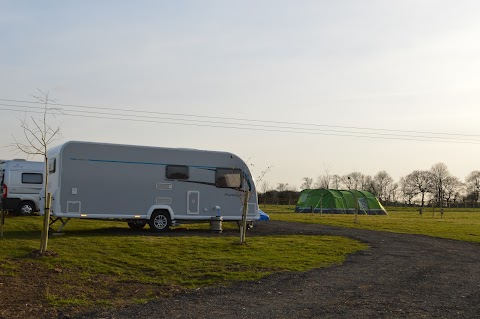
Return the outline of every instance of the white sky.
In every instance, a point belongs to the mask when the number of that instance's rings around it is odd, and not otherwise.
[[[179,125],[62,116],[57,118],[63,133],[61,141],[80,140],[231,151],[254,164],[254,175],[271,166],[265,179],[273,186],[281,182],[299,187],[303,176],[315,178],[328,169],[331,174],[343,175],[355,171],[373,175],[385,169],[396,181],[416,169],[428,169],[437,162],[444,162],[452,174],[462,179],[473,170],[480,170],[480,40],[480,2],[476,1],[222,1],[214,1],[0,1],[0,99],[30,101],[37,88],[47,91],[58,103],[89,106],[257,120],[256,125],[274,125],[265,121],[305,123],[306,128],[313,128],[312,124],[472,135],[460,137],[464,143],[447,143],[361,138],[357,130],[349,137]],[[0,159],[20,157],[5,146],[13,142],[12,134],[20,138],[22,134],[18,119],[21,113],[4,110],[10,102],[0,101]],[[424,133],[410,133],[418,137]]]

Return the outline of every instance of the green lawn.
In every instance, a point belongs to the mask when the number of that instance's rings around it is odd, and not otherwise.
[[[27,257],[33,250],[39,248],[42,217],[7,217],[4,229],[4,238],[0,243],[0,277],[25,278],[25,289],[29,289],[29,277],[34,276],[46,276],[47,288],[44,294],[45,303],[51,306],[70,306],[113,305],[143,301],[168,292],[215,284],[228,284],[235,281],[254,280],[275,272],[302,271],[342,263],[347,254],[368,248],[365,244],[346,238],[330,236],[265,236],[247,237],[247,245],[240,245],[238,236],[229,236],[210,233],[206,224],[190,225],[185,227],[203,231],[206,236],[188,236],[188,230],[181,231],[185,236],[167,236],[146,231],[142,232],[131,231],[125,222],[82,220],[73,220],[66,226],[64,236],[50,236],[48,248],[56,252],[58,256],[44,257],[35,259]],[[25,269],[38,271],[26,275]],[[233,234],[233,225],[227,226]],[[134,294],[130,293],[132,289],[140,292]],[[5,284],[0,290],[6,289]]]
[[[306,213],[294,213],[294,206],[269,205],[265,206],[261,205],[261,209],[268,213],[272,220],[277,220],[297,222],[314,223],[337,226],[356,228],[412,234],[420,234],[437,237],[480,243],[480,209],[445,209],[442,219],[439,208],[435,209],[435,216],[432,207],[424,208],[422,216],[420,216],[418,209],[411,208],[395,207],[387,207],[388,216],[364,215],[359,213],[357,223],[354,223],[355,215],[316,214]]]
[[[209,233],[207,224],[186,225],[187,230],[177,231],[181,236],[167,236],[146,231],[140,232],[131,231],[124,222],[73,220],[66,226],[64,236],[50,236],[49,249],[56,252],[56,256],[37,258],[27,257],[33,250],[39,248],[42,218],[38,216],[26,217],[7,217],[4,229],[4,238],[0,243],[0,282],[0,293],[14,293],[16,286],[21,294],[41,289],[35,293],[37,303],[44,307],[55,309],[83,309],[93,306],[116,306],[140,302],[184,290],[207,285],[223,284],[227,285],[234,281],[255,280],[274,272],[301,271],[342,263],[348,254],[368,247],[352,239],[330,236],[265,236],[247,237],[247,245],[239,245],[234,224],[225,223],[224,228],[229,230],[222,235]],[[480,209],[446,209],[442,219],[438,208],[434,217],[431,207],[425,210],[421,217],[416,209],[387,207],[388,216],[373,216],[359,215],[356,224],[354,215],[327,215],[293,213],[294,206],[260,206],[268,214],[272,220],[290,221],[425,235],[480,243]],[[198,230],[206,236],[188,235],[189,230]],[[226,236],[229,231],[235,236]]]

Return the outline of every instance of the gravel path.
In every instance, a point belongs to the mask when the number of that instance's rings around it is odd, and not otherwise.
[[[369,250],[350,255],[344,264],[324,269],[317,269],[302,273],[290,273],[276,274],[254,282],[240,283],[230,287],[217,287],[200,289],[196,291],[121,309],[84,314],[83,318],[272,318],[480,318],[480,245],[417,235],[408,235],[305,224],[271,221],[258,225],[248,236],[287,234],[317,234],[345,236],[365,242],[372,246]]]

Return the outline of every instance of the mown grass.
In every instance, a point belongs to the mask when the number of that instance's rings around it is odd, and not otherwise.
[[[44,294],[45,301],[51,305],[61,307],[71,305],[81,306],[92,305],[116,305],[115,297],[128,295],[126,303],[143,302],[158,295],[159,287],[178,287],[174,289],[189,289],[206,285],[227,284],[237,281],[254,280],[276,272],[295,271],[304,271],[314,268],[324,267],[343,262],[347,254],[368,248],[365,244],[346,238],[330,236],[265,236],[247,237],[247,245],[239,245],[236,237],[208,233],[208,225],[189,225],[188,228],[206,232],[200,236],[188,236],[188,230],[184,230],[181,236],[158,235],[147,231],[131,231],[124,222],[85,220],[73,220],[67,225],[64,236],[50,236],[48,249],[57,252],[56,256],[33,259],[27,257],[33,250],[39,248],[42,219],[40,216],[7,218],[4,228],[4,238],[0,243],[0,276],[20,276],[24,271],[25,267],[54,274],[55,284],[49,284]],[[129,294],[125,291],[139,285],[143,285],[139,293]],[[109,292],[114,284],[116,292]],[[234,227],[226,225],[227,229]]]
[[[384,231],[413,234],[419,234],[437,237],[480,243],[480,209],[472,209],[452,208],[444,209],[443,217],[437,207],[435,211],[430,207],[423,209],[423,214],[420,216],[418,208],[392,207],[386,207],[388,215],[384,216],[358,214],[357,224],[354,215],[349,215],[298,213],[294,213],[294,206],[264,205],[260,208],[270,215],[270,219],[294,222],[316,223],[328,225]]]

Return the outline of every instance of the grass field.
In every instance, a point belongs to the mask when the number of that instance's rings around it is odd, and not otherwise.
[[[139,232],[131,231],[124,222],[73,220],[67,225],[64,236],[50,236],[49,249],[56,252],[56,256],[37,258],[28,257],[32,251],[39,248],[42,218],[38,216],[26,217],[7,217],[4,229],[4,239],[0,241],[0,292],[4,291],[8,297],[16,291],[26,298],[34,299],[44,307],[59,308],[82,308],[101,305],[115,306],[141,302],[187,289],[216,284],[228,284],[235,281],[254,280],[275,272],[302,271],[341,263],[347,254],[368,248],[363,244],[347,238],[327,236],[265,236],[247,237],[247,245],[239,245],[234,224],[223,224],[234,237],[209,233],[207,224],[188,225],[181,236],[159,235],[145,231]],[[434,216],[431,208],[425,209],[423,216],[419,215],[418,210],[401,208],[387,208],[388,216],[373,216],[359,215],[356,224],[354,215],[337,215],[303,214],[293,213],[294,206],[262,206],[262,210],[269,214],[272,220],[291,221],[433,236],[480,243],[480,210],[446,209],[442,219],[438,208]]]
[[[48,306],[74,306],[115,305],[143,301],[174,291],[215,284],[227,284],[234,281],[254,280],[275,272],[302,271],[342,263],[347,254],[367,248],[368,246],[347,238],[328,236],[267,236],[247,237],[247,245],[240,245],[238,236],[227,236],[210,233],[207,224],[190,225],[186,227],[203,236],[188,235],[188,230],[182,230],[183,236],[166,236],[145,231],[141,232],[131,231],[125,222],[73,220],[67,225],[64,236],[50,236],[48,249],[57,252],[56,256],[37,258],[26,257],[35,249],[39,248],[42,217],[7,217],[4,229],[4,238],[0,243],[0,282],[7,282],[10,290],[16,282],[22,291],[38,288],[38,279],[46,285],[40,296]],[[226,226],[235,235],[234,225]],[[0,285],[0,290],[7,289],[6,285]]]
[[[438,208],[434,212],[432,208],[424,208],[422,216],[420,215],[418,209],[398,207],[387,207],[388,216],[383,216],[367,215],[359,214],[356,224],[354,215],[325,215],[306,213],[294,213],[294,206],[261,205],[261,209],[270,215],[270,219],[295,222],[315,223],[328,225],[384,231],[413,234],[419,234],[437,237],[480,243],[480,209],[464,209],[446,208],[442,217]]]

